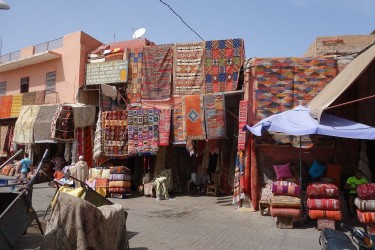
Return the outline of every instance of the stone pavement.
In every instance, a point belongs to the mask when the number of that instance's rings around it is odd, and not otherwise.
[[[110,199],[111,201],[121,204],[128,212],[127,228],[129,235],[130,249],[261,249],[320,249],[319,240],[319,232],[314,227],[314,223],[303,224],[296,224],[294,229],[277,229],[275,224],[276,220],[269,216],[261,216],[259,212],[240,212],[231,205],[231,196],[216,197],[206,196],[200,196],[178,195],[170,200],[158,201],[154,198],[140,197],[134,195],[126,199]],[[40,218],[42,218],[54,194],[54,189],[50,188],[45,184],[34,184],[33,205]],[[17,244],[15,249],[32,249],[38,247],[42,238],[34,223],[28,230],[28,234],[22,237]]]

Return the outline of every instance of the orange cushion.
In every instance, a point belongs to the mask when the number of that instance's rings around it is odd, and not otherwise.
[[[332,178],[337,187],[340,187],[340,182],[342,169],[342,165],[338,164],[335,164],[329,163],[327,164],[326,165],[327,169],[326,170],[324,177]]]

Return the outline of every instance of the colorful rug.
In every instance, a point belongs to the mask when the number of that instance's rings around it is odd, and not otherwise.
[[[232,204],[238,207],[242,204],[240,204],[241,196],[240,177],[240,167],[239,156],[239,152],[238,152],[236,157],[235,172],[233,190],[233,195]]]
[[[205,64],[204,68],[205,72],[205,81],[206,93],[214,93],[228,91],[232,91],[237,89],[237,83],[240,69],[242,65],[245,58],[244,53],[244,41],[241,39],[228,39],[226,40],[220,40],[206,41],[205,50],[206,48]]]
[[[23,94],[14,94],[12,100],[11,115],[9,116],[13,117],[17,117],[19,116],[22,105],[22,102]]]
[[[156,101],[169,100],[171,93],[172,70],[173,58],[172,59],[173,50],[172,45],[160,45],[158,46],[148,46],[144,47],[143,59],[142,72],[142,81],[141,96],[142,100],[149,101]]]
[[[160,115],[159,134],[159,146],[168,146],[169,144],[170,135],[171,125],[171,109],[167,108],[169,109],[161,109],[160,111]]]
[[[225,96],[222,94],[208,94],[204,96],[204,100],[205,120],[207,136],[207,140],[208,139],[226,138],[226,131],[225,100]]]
[[[357,208],[361,210],[361,211],[370,212],[375,212],[375,200],[363,200],[357,197],[354,202]]]
[[[99,112],[98,115],[98,119],[96,125],[95,135],[94,139],[93,158],[94,158],[96,162],[98,162],[106,157],[103,150],[102,131],[102,112]]]
[[[33,134],[35,143],[51,143],[55,142],[55,141],[51,139],[51,122],[53,119],[58,108],[58,105],[41,105],[37,117],[34,124],[34,129]]]
[[[308,198],[307,201],[307,206],[309,209],[318,210],[340,210],[340,200],[336,199],[329,199],[325,198],[321,199],[313,198]]]
[[[251,163],[251,168],[250,172],[251,180],[251,198],[252,204],[254,209],[257,210],[259,209],[260,191],[259,169],[258,165],[256,152],[255,150],[255,146],[254,135],[251,135],[250,137],[251,153],[250,151]],[[291,191],[288,188],[288,192]]]
[[[130,48],[129,59],[128,74],[127,93],[127,97],[131,104],[132,103],[140,103],[141,101],[141,93],[142,75],[143,53],[143,49],[137,48],[132,48],[131,50]]]
[[[283,181],[275,181],[277,182],[273,182],[271,186],[272,193],[278,195],[282,195],[299,196],[300,194],[300,187],[296,184],[291,182]]]
[[[178,43],[174,45],[173,64],[173,94],[178,96],[191,95],[197,95],[205,93],[204,84],[204,62],[205,42],[197,42],[195,43]]]
[[[205,120],[203,104],[203,95],[192,95],[188,96],[182,96],[182,112],[184,119],[183,128],[184,136],[186,140],[205,140],[206,138],[205,124],[204,123]]]
[[[158,150],[159,134],[159,125],[160,109],[128,109],[128,155],[147,154],[156,154]]]
[[[112,111],[102,112],[102,129],[103,151],[106,156],[126,156],[127,154],[128,141],[127,124],[127,113],[124,109],[119,111]]]
[[[5,140],[3,149],[4,151],[10,153],[8,154],[13,154],[14,150],[14,146],[13,142],[14,138],[14,132],[15,126],[8,126],[8,128],[6,138]]]
[[[238,149],[245,150],[246,138],[246,129],[244,132],[243,127],[246,125],[247,121],[247,117],[249,101],[243,101],[242,99],[239,104],[239,119],[238,138]]]
[[[309,209],[308,214],[311,219],[332,219],[330,220],[340,221],[342,218],[342,212],[340,211],[321,210],[317,210]]]
[[[59,105],[55,114],[54,118],[52,122],[52,127],[51,138],[56,140],[63,141],[70,141],[74,140],[75,136],[74,122],[73,107],[71,106],[63,105]]]
[[[126,174],[110,174],[109,180],[112,181],[110,180],[115,181],[131,181],[131,176],[130,176]]]
[[[22,106],[19,117],[16,122],[15,127],[14,133],[14,137],[13,141],[17,143],[33,143],[34,141],[33,135],[34,125],[36,118],[37,118],[40,107],[39,105],[30,105],[26,106]]]
[[[89,167],[93,167],[93,143],[94,133],[93,128],[94,127],[90,126],[89,127],[79,128],[76,129],[77,148],[77,152],[80,157],[81,154],[84,158]]]
[[[35,105],[40,105],[44,104],[45,100],[45,90],[41,90],[43,91],[36,91],[35,94]]]
[[[9,126],[1,126],[0,129],[0,156],[3,157],[7,157],[8,155],[8,154],[4,149],[5,143],[7,136],[9,128]]]
[[[359,197],[363,200],[375,200],[375,183],[369,183],[367,184],[363,184],[358,186],[357,189],[357,193]]]
[[[11,117],[12,101],[13,96],[2,96],[0,100],[1,109],[0,110],[0,118],[7,118]]]
[[[357,214],[358,220],[362,223],[375,223],[375,212],[367,212],[359,210],[357,210]]]
[[[276,207],[291,208],[297,208],[301,207],[301,199],[297,197],[280,195],[276,195],[278,196],[273,196],[271,199],[271,205],[274,209]]]
[[[271,207],[270,209],[270,213],[272,217],[287,217],[296,218],[301,216],[301,209],[297,208],[287,208],[275,207]]]
[[[35,102],[36,92],[30,92],[26,93],[23,93],[22,102],[22,106],[31,105],[35,105]]]
[[[172,114],[173,116],[173,144],[185,144],[186,142],[184,135],[184,120],[183,116],[182,109],[181,107],[175,107]]]
[[[131,170],[125,166],[114,166],[110,167],[110,174],[124,174],[129,175],[131,174]]]
[[[313,198],[338,198],[339,196],[339,191],[337,186],[333,184],[325,183],[312,183],[307,186],[307,193],[308,197]]]
[[[105,61],[123,60],[124,60],[124,49],[121,50],[116,52],[113,52],[105,55]]]

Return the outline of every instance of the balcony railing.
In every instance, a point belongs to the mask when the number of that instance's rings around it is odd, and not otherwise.
[[[54,40],[40,44],[34,46],[34,50],[33,54],[35,54],[47,51],[52,50],[63,47],[63,38],[59,38]],[[21,50],[17,51],[0,56],[0,64],[20,59],[20,51]]]
[[[59,38],[51,41],[40,44],[34,46],[34,54],[39,53],[46,51],[52,50],[63,47],[63,38]]]
[[[0,63],[3,63],[11,61],[20,59],[20,51],[21,50],[17,51],[3,55],[0,58]]]

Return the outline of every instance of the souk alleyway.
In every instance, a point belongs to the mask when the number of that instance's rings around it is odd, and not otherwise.
[[[166,201],[157,201],[153,198],[141,197],[134,196],[127,199],[110,199],[114,202],[121,204],[128,212],[127,228],[130,240],[130,248],[142,250],[149,249],[320,249],[318,240],[319,236],[319,231],[315,229],[313,222],[304,225],[296,224],[294,229],[277,229],[275,225],[275,219],[269,216],[261,216],[259,212],[240,212],[231,205],[231,196],[218,197],[206,196],[195,196],[181,195]],[[41,220],[54,193],[54,189],[50,188],[45,184],[38,184],[34,186],[33,205]],[[33,249],[39,246],[42,237],[35,227],[30,227],[27,234],[20,239],[15,249]]]

